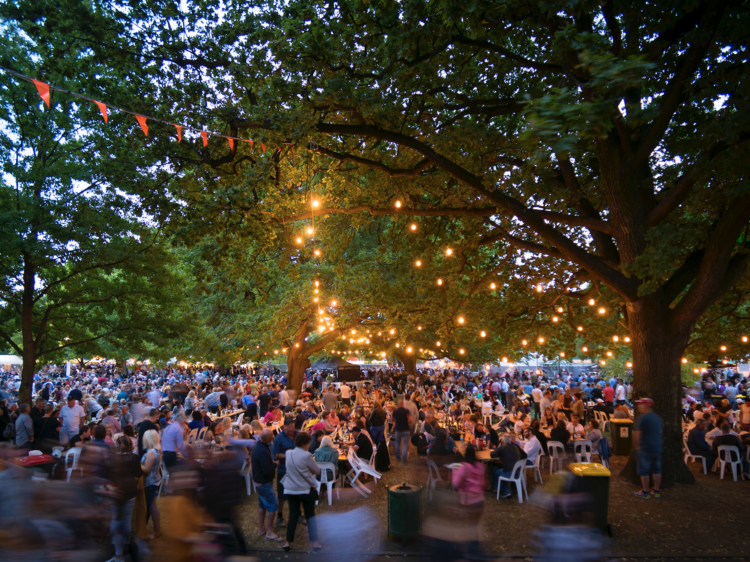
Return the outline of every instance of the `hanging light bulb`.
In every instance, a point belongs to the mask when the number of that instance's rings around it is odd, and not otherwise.
[[[610,357],[612,356],[612,352],[611,351],[607,351],[606,354],[609,358]]]
[[[337,303],[334,299],[331,303],[332,304],[330,305],[335,307]]]
[[[401,346],[399,345],[401,344],[397,343],[394,345],[398,348]]]
[[[727,346],[721,346],[720,349],[722,351],[727,351]]]
[[[543,286],[540,284],[539,283],[536,287],[536,291],[540,293],[543,291]]]
[[[319,201],[315,200],[312,203],[313,207],[316,207],[316,209],[319,205]]]
[[[632,368],[633,365],[632,362],[626,362],[626,367],[631,368]]]
[[[278,354],[278,350],[274,350],[274,354]]]
[[[602,360],[601,359],[600,363],[602,366],[606,365],[606,361]]]
[[[308,234],[312,235],[313,233],[314,232],[312,227],[308,227],[307,230],[307,234]]]
[[[453,252],[451,248],[447,248],[445,252],[446,256],[451,256]]]
[[[460,349],[459,352],[460,354],[464,354],[464,349]]]
[[[507,363],[508,362],[507,357],[502,357],[501,360],[503,363]]]
[[[486,338],[486,333],[485,331],[481,331],[480,333],[480,337],[484,338],[485,336]]]
[[[395,203],[395,207],[398,208],[400,208],[402,205],[401,201],[397,200]]]
[[[539,337],[538,340],[539,343],[542,344],[543,344],[545,340],[544,339],[543,337]]]
[[[588,353],[588,349],[585,345],[583,348],[582,346],[582,352],[586,353],[587,351]]]
[[[320,250],[315,250],[314,253],[315,256],[320,256]]]
[[[601,314],[605,314],[606,310],[605,308],[599,308],[598,313]]]
[[[490,284],[490,288],[493,290],[496,289],[496,285],[494,282]]]
[[[317,279],[314,284],[315,284],[316,288],[317,287],[319,286],[319,282]]]
[[[443,284],[443,280],[439,278],[437,281],[437,283],[439,286]]]
[[[696,374],[697,374],[701,371],[697,368],[696,368],[692,371]]]
[[[420,260],[417,260],[415,265],[418,267],[421,267],[422,263]]]
[[[552,321],[556,323],[559,320],[557,316],[553,316],[552,319]]]
[[[595,305],[595,301],[592,297],[592,299],[589,299],[588,303],[590,306],[594,306]]]
[[[741,341],[745,343],[749,342],[748,341],[748,336],[742,336]]]
[[[683,364],[687,364],[688,363],[688,359],[686,358],[682,358],[682,362]]]
[[[298,342],[297,344],[296,342],[295,347],[298,348],[299,346]]]
[[[624,336],[624,342],[629,342],[631,341],[630,337],[626,336],[625,338]]]
[[[463,324],[464,322],[464,318],[459,316],[458,321],[459,324]]]
[[[557,310],[558,313],[562,313],[564,312],[564,308],[562,307],[558,307]]]
[[[582,332],[584,328],[582,327],[584,326],[578,326],[577,329],[579,332]]]
[[[412,231],[416,231],[417,227],[417,225],[413,223],[412,223],[410,227]]]
[[[298,237],[296,240],[297,243],[300,244],[304,241],[303,240],[301,237]]]
[[[316,297],[314,297],[313,300],[314,302],[318,302],[318,298]]]
[[[612,339],[613,339],[614,342],[618,342],[619,341],[619,337],[616,335],[614,335]]]
[[[390,332],[391,335],[395,334],[395,330],[393,329],[391,329]]]
[[[525,340],[522,340],[522,346],[526,346],[527,344],[527,340],[523,339]]]
[[[318,294],[319,290],[317,289],[315,289],[314,292],[316,294]]]
[[[440,347],[441,346],[441,342],[439,341],[437,341],[436,344],[437,347]]]
[[[564,352],[560,352],[560,357],[565,357],[565,353]]]

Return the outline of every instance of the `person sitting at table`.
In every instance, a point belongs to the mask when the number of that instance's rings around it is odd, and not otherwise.
[[[543,451],[541,443],[534,434],[533,430],[530,427],[523,429],[524,442],[522,447],[527,456],[527,465],[530,466],[534,465],[538,457]]]
[[[555,427],[557,420],[553,413],[552,407],[547,407],[544,412],[541,419],[541,423],[546,427]]]
[[[374,451],[372,442],[368,434],[364,432],[359,420],[351,430],[354,439],[349,445],[354,449],[358,457],[366,463],[369,463]]]
[[[737,434],[731,430],[731,426],[727,423],[724,423],[720,429],[721,434],[715,437],[712,444],[712,448],[717,457],[719,456],[718,447],[723,445],[737,447],[739,453],[739,457],[742,462],[742,471],[746,476],[750,468],[750,463],[746,457],[746,447]]]
[[[313,456],[317,463],[330,463],[336,466],[338,465],[339,451],[335,448],[331,437],[327,436],[322,436],[321,439],[320,444],[313,453]],[[333,481],[334,477],[333,471],[329,470],[327,476],[328,481]]]
[[[607,414],[608,416],[614,414],[615,408],[611,404],[605,403],[602,398],[596,398],[596,403],[592,410],[601,412]]]
[[[534,436],[537,438],[541,445],[544,453],[546,456],[548,453],[547,445],[548,437],[541,431],[541,424],[539,420],[532,420],[530,428]]]
[[[201,412],[197,410],[194,410],[191,415],[192,419],[188,424],[188,427],[191,431],[195,429],[201,430],[205,426]]]
[[[698,419],[695,425],[688,433],[687,443],[688,449],[692,455],[704,457],[706,460],[706,464],[709,471],[712,468],[715,461],[718,456],[707,442],[705,436],[704,432],[706,424],[706,420]]]
[[[208,413],[206,409],[205,408],[200,410],[203,417],[204,427],[210,427],[212,423],[212,420]]]
[[[513,429],[514,433],[520,434],[523,432],[524,428],[528,427],[528,421],[526,413],[522,412],[518,415]]]
[[[267,425],[273,424],[283,419],[283,413],[275,406],[269,404],[268,411],[262,419],[262,424]]]
[[[490,481],[493,490],[496,489],[499,477],[508,477],[511,475],[516,463],[521,460],[521,451],[513,442],[513,437],[510,435],[502,435],[502,443],[498,448],[491,452],[490,457],[494,459],[500,459],[501,463],[501,467],[495,469]],[[502,480],[500,492],[502,498],[507,498],[511,496],[510,488],[507,481]]]
[[[579,420],[583,420],[585,411],[582,393],[578,392],[573,395],[575,399],[572,404],[571,407],[572,416],[577,416]]]
[[[329,415],[329,411],[323,411],[319,421],[313,425],[310,431],[315,432],[321,430],[325,432],[326,434],[330,434],[332,432],[329,428],[331,424],[327,424],[327,420]]]
[[[571,418],[571,422],[566,425],[566,430],[573,436],[579,436],[583,435],[585,430],[583,426],[580,422],[580,418],[574,414]]]
[[[595,420],[591,420],[588,425],[587,431],[585,435],[585,439],[591,441],[592,445],[592,451],[597,452],[599,443],[602,438],[601,432],[599,428],[599,422]]]
[[[452,455],[458,453],[458,448],[453,440],[450,436],[445,428],[439,426],[435,428],[435,438],[430,441],[428,448],[428,456]]]
[[[557,441],[561,443],[566,447],[569,443],[571,436],[570,432],[566,428],[566,422],[562,420],[558,420],[556,427],[551,430],[550,435],[550,441]]]
[[[319,429],[311,433],[311,442],[309,452],[314,454],[314,453],[321,445],[322,440],[325,435],[324,431]]]

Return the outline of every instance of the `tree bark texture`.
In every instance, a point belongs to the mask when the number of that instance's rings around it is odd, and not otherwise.
[[[24,252],[23,290],[22,303],[22,316],[21,320],[22,330],[23,354],[22,353],[23,364],[21,382],[21,386],[19,390],[19,403],[31,403],[33,387],[33,380],[36,364],[36,344],[33,327],[35,270],[29,255]]]

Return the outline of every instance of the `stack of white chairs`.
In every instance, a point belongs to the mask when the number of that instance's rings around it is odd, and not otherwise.
[[[360,493],[364,497],[368,497],[371,492],[365,485],[358,481],[360,474],[367,474],[372,476],[376,484],[379,479],[382,478],[382,474],[378,472],[368,464],[362,461],[356,454],[353,448],[349,447],[347,459],[352,468],[346,476],[349,481],[350,485]]]

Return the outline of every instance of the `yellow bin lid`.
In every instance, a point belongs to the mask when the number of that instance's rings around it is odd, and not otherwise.
[[[611,471],[599,463],[569,463],[569,469],[577,476],[602,476],[611,477]]]
[[[634,423],[634,421],[629,419],[615,419],[613,418],[608,421],[611,423]]]

